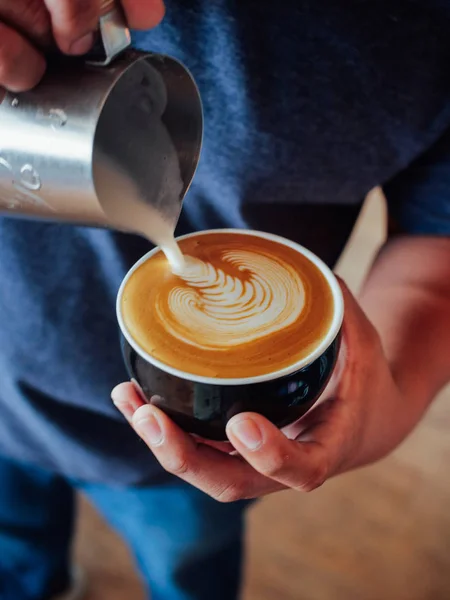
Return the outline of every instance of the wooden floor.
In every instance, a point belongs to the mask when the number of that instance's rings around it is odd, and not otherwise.
[[[336,479],[309,496],[287,492],[270,497],[258,503],[250,512],[248,526],[248,554],[244,600],[450,600],[450,390],[438,399],[425,420],[416,431],[390,458],[375,466]],[[76,552],[89,577],[90,591],[87,600],[144,600],[144,596],[126,550],[87,504],[83,501]],[[357,287],[375,249],[382,241],[383,207],[376,193],[369,200],[358,228],[338,269],[353,289]]]

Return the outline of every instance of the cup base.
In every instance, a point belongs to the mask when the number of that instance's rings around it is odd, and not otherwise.
[[[298,420],[310,409],[320,396],[328,383],[335,366],[339,350],[341,337],[340,333],[323,354],[309,365],[291,374],[278,379],[257,383],[225,386],[194,382],[165,372],[148,362],[137,353],[123,336],[122,349],[125,362],[130,378],[138,383],[147,402],[157,405],[161,409],[183,430],[208,440],[226,441],[226,424],[234,415],[244,412],[255,412],[261,414],[278,427],[283,428]]]

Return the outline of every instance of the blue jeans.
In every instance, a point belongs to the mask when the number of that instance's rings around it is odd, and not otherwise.
[[[151,600],[233,600],[238,597],[242,554],[243,523],[245,503],[220,504],[190,486],[170,478],[149,487],[119,488],[69,481],[55,474],[33,467],[16,463],[0,457],[0,600],[46,600],[65,589],[69,583],[70,547],[74,522],[74,487],[86,494],[107,520],[123,537],[131,547]]]

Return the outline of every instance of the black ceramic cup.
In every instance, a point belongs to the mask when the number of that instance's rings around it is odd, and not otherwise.
[[[122,334],[122,349],[125,362],[130,378],[138,385],[147,401],[156,405],[163,410],[184,430],[207,439],[222,441],[226,440],[225,426],[228,420],[236,414],[248,411],[260,413],[280,428],[295,422],[309,410],[322,394],[333,372],[336,363],[340,345],[344,305],[340,286],[330,269],[316,256],[302,246],[281,237],[260,232],[235,230],[216,230],[236,233],[256,235],[291,247],[309,259],[323,274],[331,289],[334,305],[334,315],[328,331],[316,348],[310,355],[287,368],[257,377],[233,379],[220,379],[203,377],[184,372],[162,363],[141,349],[125,327],[122,315],[121,299],[125,285],[132,273],[159,249],[154,249],[142,258],[127,274],[120,288],[117,299],[117,316]],[[183,237],[198,236],[199,232]]]

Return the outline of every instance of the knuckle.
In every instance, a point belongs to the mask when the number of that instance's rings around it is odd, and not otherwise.
[[[221,503],[232,503],[237,501],[243,499],[243,491],[240,486],[234,483],[231,483],[226,486],[215,494],[213,495],[214,499]]]
[[[300,491],[309,493],[317,489],[323,485],[327,479],[328,469],[325,464],[322,463],[313,469],[309,475],[309,477],[304,480],[297,489]]]
[[[184,475],[188,472],[189,468],[189,463],[185,455],[180,455],[180,456],[173,458],[165,463],[164,467],[168,472],[176,476],[180,477]]]
[[[264,475],[270,478],[275,478],[283,474],[286,470],[291,462],[291,458],[289,454],[281,450],[273,452],[271,456],[266,459],[266,464],[264,465],[263,472]]]

